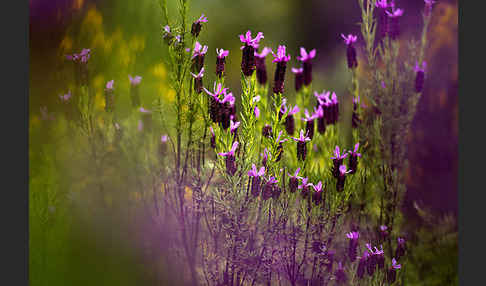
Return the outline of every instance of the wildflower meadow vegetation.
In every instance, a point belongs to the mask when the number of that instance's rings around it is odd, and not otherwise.
[[[406,190],[406,171],[409,167],[407,138],[423,91],[431,75],[425,57],[429,42],[427,35],[436,1],[424,0],[421,10],[406,11],[394,0],[356,0],[361,14],[359,23],[354,30],[344,30],[335,37],[346,60],[347,91],[337,93],[331,85],[325,90],[313,88],[322,79],[315,74],[315,63],[322,55],[318,49],[305,46],[293,50],[269,32],[244,28],[233,37],[239,48],[206,45],[200,36],[212,33],[214,20],[199,11],[192,13],[188,0],[176,0],[176,10],[169,12],[166,0],[156,2],[161,13],[160,24],[161,50],[171,97],[157,96],[150,101],[144,92],[145,76],[123,71],[123,81],[104,77],[102,94],[95,93],[92,60],[100,55],[93,47],[73,47],[70,53],[63,55],[65,71],[73,74],[73,88],[58,95],[58,112],[51,112],[45,105],[40,108],[40,124],[30,132],[55,138],[55,144],[44,145],[43,150],[30,158],[38,163],[31,165],[30,220],[31,240],[30,277],[31,285],[57,285],[55,281],[64,281],[64,285],[264,285],[458,285],[455,265],[444,259],[444,266],[419,264],[427,262],[427,245],[437,245],[438,252],[457,242],[457,233],[448,229],[453,224],[446,219],[439,224],[444,230],[417,230],[412,234],[401,208]],[[401,20],[405,13],[421,14],[421,33],[404,39]],[[56,240],[53,246],[67,258],[54,264],[46,253],[48,240]],[[83,247],[101,248],[101,256],[115,257],[106,263],[84,255]],[[129,265],[117,278],[102,280],[117,263]],[[240,73],[239,86],[227,79],[228,72]],[[431,242],[432,231],[441,232],[442,242]],[[109,243],[87,246],[86,237]],[[49,226],[63,219],[63,227],[51,232]],[[72,163],[69,169],[62,169],[59,156]],[[78,182],[65,192],[55,191],[74,181]],[[69,242],[78,239],[80,247],[65,247]],[[82,273],[71,269],[87,267]],[[281,44],[271,46],[267,39]],[[430,217],[426,210],[421,210],[424,217]],[[229,63],[238,59],[238,65]]]

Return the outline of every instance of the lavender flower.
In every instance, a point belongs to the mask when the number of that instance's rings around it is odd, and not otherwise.
[[[170,26],[167,25],[163,27],[164,32],[162,36],[162,37],[167,44],[170,45],[173,43],[174,37],[172,33],[171,32]]]
[[[381,249],[379,250],[375,247],[375,251],[374,253],[377,264],[379,269],[383,269],[384,267],[385,259],[383,247],[381,244]]]
[[[367,242],[366,246],[368,249],[370,256],[368,257],[367,266],[367,272],[369,276],[373,276],[374,273],[376,269],[376,262],[377,264],[375,252],[372,249],[370,244],[368,243]]]
[[[128,75],[128,76],[130,83],[130,96],[132,104],[132,107],[136,108],[140,106],[141,104],[139,94],[138,87],[141,82],[142,78],[141,76],[136,76],[132,78],[131,75]]]
[[[231,149],[230,150],[230,151],[222,153],[219,153],[217,154],[226,158],[226,170],[228,175],[233,176],[236,172],[237,168],[235,158],[235,152],[238,147],[238,143],[239,144],[237,141],[233,142]]]
[[[350,155],[349,159],[350,173],[351,174],[352,174],[356,173],[358,164],[358,157],[361,157],[361,154],[357,152],[359,147],[359,143],[360,142],[356,143],[353,151],[348,151]]]
[[[313,189],[314,189],[314,193],[313,194],[312,199],[316,205],[319,205],[322,201],[322,194],[323,192],[322,187],[322,183],[320,180],[317,185],[312,185]]]
[[[298,138],[292,137],[297,143],[297,158],[303,161],[305,161],[306,156],[307,152],[306,143],[307,142],[311,140],[310,138],[304,135],[304,131],[302,129],[300,132],[300,137]]]
[[[264,186],[263,185],[262,198],[264,200],[266,200],[272,197],[274,192],[274,188],[275,188],[278,181],[275,179],[276,178],[272,176],[268,178]]]
[[[192,56],[191,58],[193,62],[192,67],[192,71],[195,72],[200,71],[203,67],[204,63],[205,55],[207,52],[208,47],[207,46],[203,46],[197,41],[196,41]]]
[[[425,4],[425,6],[424,13],[425,17],[430,17],[430,16],[432,12],[433,4],[435,4],[436,1],[432,0],[424,0]]]
[[[141,112],[142,116],[143,127],[148,131],[150,131],[152,128],[152,116],[151,111],[146,109],[142,107],[140,107],[139,111]]]
[[[296,105],[293,107],[289,106],[289,111],[286,117],[285,122],[285,128],[288,135],[293,135],[295,131],[295,123],[294,114],[298,113],[300,110],[298,106]]]
[[[286,47],[283,45],[279,45],[278,49],[276,54],[272,51],[274,58],[273,62],[278,64],[277,65],[274,78],[274,83],[273,92],[276,94],[285,92],[284,91],[284,86],[285,74],[287,62],[291,59],[291,55],[286,55]]]
[[[359,95],[357,98],[353,98],[353,105],[352,122],[352,128],[357,128],[360,123],[361,123],[361,119],[360,119],[358,114],[357,111],[358,103],[359,105],[360,101]],[[361,106],[364,107],[365,107],[363,103]]]
[[[210,96],[209,105],[209,113],[211,118],[214,123],[218,123],[221,122],[222,109],[219,98],[220,95],[225,95],[227,92],[227,88],[223,88],[221,83],[215,84],[217,83],[215,83],[213,88],[214,92],[211,92],[207,90],[207,89],[203,87],[203,90]]]
[[[358,65],[357,59],[356,50],[353,44],[357,41],[357,36],[350,34],[346,36],[342,33],[341,36],[344,40],[347,46],[347,54],[346,52],[347,58],[348,68],[352,69],[357,67]]]
[[[387,275],[387,279],[388,283],[392,284],[395,282],[396,278],[396,270],[400,269],[401,268],[401,264],[397,264],[397,262],[395,258],[392,259],[392,264],[390,268],[388,270]]]
[[[334,259],[335,251],[333,250],[328,250],[326,253],[327,262],[324,263],[326,267],[327,271],[327,272],[331,273],[332,272]]]
[[[105,90],[105,110],[106,112],[110,112],[113,111],[114,105],[114,93],[113,95],[114,87],[114,80],[112,80],[107,82]]]
[[[297,168],[297,169],[294,174],[295,175],[288,174],[289,178],[289,188],[290,192],[294,193],[298,187],[298,180],[303,178],[298,176],[298,175],[300,171],[300,168]]]
[[[240,126],[240,122],[235,122],[232,120],[230,120],[230,132],[235,135],[239,126]]]
[[[307,136],[311,139],[313,139],[315,126],[314,120],[315,118],[315,114],[310,115],[307,109],[304,110],[305,117],[301,119],[304,120],[306,123],[306,136]]]
[[[255,106],[254,110],[254,114],[256,118],[259,118],[260,114],[260,110],[259,110],[258,106]]]
[[[388,227],[386,225],[382,225],[379,227],[380,233],[380,237],[381,235],[382,240],[386,239],[386,237],[388,237],[389,233],[388,231]]]
[[[216,49],[217,54],[216,63],[216,74],[218,77],[222,77],[225,69],[225,60],[229,53],[229,51],[227,50],[220,49]]]
[[[262,129],[262,136],[265,137],[269,137],[269,139],[272,135],[272,128],[269,124],[265,124],[265,125]]]
[[[199,34],[201,30],[202,24],[200,23],[204,22],[208,22],[207,17],[204,16],[204,14],[202,14],[199,19],[194,22],[193,23],[191,29],[191,33],[194,37],[198,37]]]
[[[338,122],[339,116],[339,102],[336,93],[333,92],[331,96],[331,105],[332,119],[332,123],[334,124]]]
[[[264,47],[261,53],[258,53],[256,50],[254,53],[256,68],[256,73],[259,84],[264,85],[267,83],[267,74],[265,60],[267,55],[271,52],[272,52],[271,48],[267,47]]]
[[[405,243],[405,239],[400,237],[398,237],[397,242],[397,247],[395,253],[395,257],[398,259],[405,255],[406,247]]]
[[[341,156],[340,151],[340,150],[339,146],[336,146],[334,152],[334,156],[330,158],[333,159],[333,167],[332,172],[334,177],[337,178],[339,177],[339,169],[342,164],[344,159],[348,156],[348,154],[344,149]]]
[[[265,148],[263,153],[261,153],[262,159],[262,165],[266,167],[267,166],[267,162],[268,160],[271,156],[271,155],[268,150],[269,149]]]
[[[326,123],[324,115],[324,110],[322,106],[320,104],[317,109],[315,107],[314,110],[314,117],[317,118],[317,127],[318,131],[320,134],[324,134],[326,130]]]
[[[335,274],[336,278],[336,282],[339,284],[345,284],[347,280],[347,276],[344,270],[341,262],[339,262],[338,265],[338,267]]]
[[[256,164],[252,164],[252,169],[248,172],[248,176],[250,176],[252,181],[251,186],[251,194],[255,197],[256,197],[260,194],[261,178],[265,173],[265,167],[261,167],[258,171],[257,169],[255,165]]]
[[[68,91],[68,93],[63,95],[59,95],[59,96],[61,100],[61,101],[66,102],[72,97],[70,96],[72,96],[70,91]]]
[[[337,179],[336,188],[338,192],[343,191],[345,182],[346,174],[350,172],[350,170],[347,170],[346,166],[345,165],[341,165],[339,168],[339,175]]]
[[[360,257],[357,270],[357,273],[356,273],[359,279],[362,279],[364,275],[365,270],[368,263],[368,260],[370,256],[367,250],[365,250],[363,254],[364,255]]]
[[[304,199],[308,196],[310,192],[309,187],[313,185],[310,183],[308,183],[308,178],[302,178],[301,184],[298,187],[299,190],[301,190],[301,194]]]
[[[163,134],[165,135],[161,135],[160,145],[159,146],[159,151],[162,159],[165,155],[167,150],[167,146],[168,136],[167,134]]]
[[[191,72],[191,74],[194,78],[194,91],[198,94],[202,93],[203,85],[202,79],[204,75],[204,67],[202,67],[198,74],[195,74]]]
[[[386,10],[390,7],[390,8],[394,6],[393,2],[389,3],[388,4],[388,0],[376,0],[375,5],[378,9],[378,14],[379,12],[378,19],[378,24],[380,31],[380,33],[381,37],[385,37],[387,33],[388,29],[387,27],[388,25],[388,18],[386,14]]]
[[[136,86],[141,83],[142,77],[140,76],[136,76],[132,78],[131,75],[128,75],[130,83],[132,86]]]
[[[315,57],[316,53],[315,49],[311,50],[308,54],[305,48],[301,47],[300,50],[300,57],[297,57],[298,60],[302,62],[303,68],[304,85],[307,86],[312,82],[312,62],[311,60]]]
[[[397,39],[400,34],[399,17],[401,17],[402,16],[404,11],[401,9],[396,9],[392,6],[392,12],[386,11],[386,13],[388,16],[389,20],[387,28],[387,33],[389,37],[393,40]]]
[[[421,93],[423,89],[425,73],[426,67],[427,65],[425,61],[422,62],[422,68],[417,61],[414,70],[416,72],[415,85],[415,90],[417,93]]]
[[[223,99],[219,101],[220,105],[221,115],[221,120],[220,122],[222,126],[225,130],[230,126],[230,122],[232,115],[234,119],[236,114],[235,105],[235,99],[232,93],[226,93],[227,89],[223,89],[224,98]]]
[[[276,141],[277,145],[278,143],[277,150],[277,155],[276,162],[279,162],[283,153],[283,147],[282,143],[288,140],[289,139],[280,139],[280,138],[282,134],[283,130],[281,130],[278,135]]]
[[[350,259],[351,262],[354,262],[356,260],[357,256],[357,250],[358,244],[359,232],[351,232],[346,234],[346,237],[350,239],[349,241],[348,250],[348,255]]]
[[[245,45],[240,48],[242,51],[242,60],[241,65],[242,71],[245,76],[251,76],[255,68],[255,58],[254,54],[259,45],[259,41],[264,37],[262,32],[258,32],[256,37],[252,39],[250,30],[249,29],[245,35],[239,35],[241,42]]]
[[[303,69],[302,67],[300,68],[292,68],[291,70],[295,75],[295,88],[296,92],[299,92],[302,87],[302,86],[304,82],[304,78]]]

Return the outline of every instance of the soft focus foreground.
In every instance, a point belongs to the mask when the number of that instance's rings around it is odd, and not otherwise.
[[[440,55],[455,55],[457,38],[453,21],[457,8],[447,4],[422,1],[413,9],[402,9],[400,1],[348,1],[361,26],[341,25],[329,47],[312,46],[312,34],[304,36],[311,45],[303,44],[290,22],[278,23],[279,29],[268,27],[258,20],[229,17],[227,8],[182,1],[126,3],[109,10],[112,17],[104,17],[95,4],[77,1],[57,14],[59,19],[69,19],[68,15],[81,15],[66,31],[51,34],[58,39],[56,49],[31,47],[30,184],[30,280],[33,285],[287,285],[457,285],[457,230],[453,197],[439,206],[427,203],[437,188],[422,196],[409,190],[419,188],[413,177],[427,177],[427,165],[409,164],[416,148],[408,148],[410,142],[420,142],[425,137],[412,131],[423,122],[412,120],[433,112],[420,107],[426,92],[440,94],[440,105],[454,109],[454,84],[457,80],[457,63],[447,60],[451,74],[432,75]],[[252,4],[248,0],[246,11],[257,10],[275,21],[296,3]],[[418,29],[404,29],[408,14],[416,14]],[[449,152],[451,159],[445,162],[450,172],[456,171],[454,151]]]

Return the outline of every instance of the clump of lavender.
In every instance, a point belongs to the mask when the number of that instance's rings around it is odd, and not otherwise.
[[[317,185],[313,185],[312,183],[312,186],[314,190],[312,197],[313,202],[317,205],[320,205],[322,201],[322,196],[323,192],[322,183],[320,180]]]
[[[338,178],[340,175],[340,167],[343,163],[343,161],[348,155],[348,153],[343,150],[342,155],[341,155],[339,146],[336,146],[334,152],[334,156],[330,158],[334,161],[333,162],[332,173],[335,178]]]
[[[105,88],[105,111],[108,112],[109,112],[113,111],[114,105],[114,80],[110,80],[112,81],[108,81]]]
[[[304,82],[304,78],[303,69],[302,67],[300,68],[292,68],[291,70],[293,74],[294,72],[295,78],[295,88],[296,92],[299,92],[301,89]]]
[[[356,143],[353,151],[348,151],[350,155],[349,158],[349,164],[350,174],[352,174],[356,173],[358,164],[358,157],[361,157],[361,155],[362,154],[358,153],[359,144],[359,143],[360,142]]]
[[[302,161],[305,161],[307,150],[306,142],[310,141],[311,139],[305,135],[303,130],[301,130],[300,133],[300,137],[298,138],[292,137],[297,143],[297,158]]]
[[[301,119],[306,122],[306,127],[305,125],[306,131],[306,136],[310,138],[311,139],[313,139],[314,135],[315,123],[314,118],[315,120],[316,116],[315,114],[310,115],[307,109],[305,109],[304,113],[305,117]]]
[[[353,44],[357,41],[357,36],[350,34],[346,36],[342,33],[341,36],[344,40],[347,46],[347,53],[346,51],[347,58],[348,68],[352,69],[357,67],[358,66],[356,49]]]
[[[252,169],[248,172],[248,176],[252,177],[251,178],[251,194],[255,197],[257,197],[260,193],[261,182],[261,178],[265,173],[265,168],[263,165],[258,171],[255,165],[256,164],[252,164]]]
[[[336,282],[339,284],[345,284],[347,281],[347,276],[342,265],[342,262],[339,262],[338,265],[338,267],[335,274],[336,278]]]
[[[204,16],[204,14],[202,14],[199,19],[194,22],[193,23],[191,29],[191,33],[194,37],[198,37],[202,27],[202,24],[200,23],[207,22],[208,22],[207,17]]]
[[[268,47],[264,47],[260,54],[256,51],[254,52],[256,68],[256,73],[257,79],[259,84],[264,85],[267,83],[267,76],[266,65],[265,61],[266,57],[272,50]]]
[[[202,69],[204,65],[205,55],[207,52],[208,48],[206,45],[202,46],[198,41],[196,41],[192,56],[191,58],[192,62],[192,70],[193,72],[197,72],[201,70]]]
[[[405,243],[405,239],[400,237],[398,237],[397,240],[397,247],[395,253],[395,257],[398,259],[405,255],[406,247]]]
[[[242,51],[242,60],[241,65],[242,71],[245,76],[251,76],[255,68],[255,58],[254,54],[259,45],[259,41],[264,37],[262,32],[258,32],[256,37],[252,39],[250,30],[249,29],[245,35],[240,35],[240,41],[245,45],[240,48]]]
[[[216,63],[216,75],[221,78],[223,76],[225,68],[225,62],[227,55],[228,57],[229,52],[228,50],[220,49],[216,49],[217,54]]]
[[[311,84],[312,80],[312,60],[316,55],[316,51],[315,49],[311,50],[308,54],[305,48],[301,47],[300,50],[300,58],[298,55],[297,59],[302,62],[303,70],[303,82],[305,86],[307,86]]]
[[[387,273],[387,279],[388,283],[392,284],[395,282],[396,278],[396,271],[401,268],[401,264],[398,264],[395,258],[392,259],[392,264],[388,270]]]
[[[140,106],[141,104],[139,93],[139,87],[138,87],[142,79],[142,77],[140,76],[136,76],[132,78],[129,74],[130,88],[130,96],[132,104],[132,107],[136,108]]]
[[[272,197],[274,194],[275,189],[276,185],[278,182],[275,177],[271,176],[270,176],[265,183],[264,187],[263,185],[262,195],[262,199],[265,200],[266,200]]]
[[[337,179],[336,187],[337,191],[343,191],[344,189],[345,180],[346,176],[350,171],[351,170],[347,170],[346,165],[341,165],[339,168],[339,175]]]
[[[421,93],[422,92],[424,83],[426,66],[427,65],[425,61],[423,62],[422,63],[422,68],[417,61],[414,70],[416,72],[415,83],[415,90],[417,93]]]
[[[273,92],[276,94],[282,94],[284,91],[284,84],[286,67],[287,63],[291,58],[291,56],[286,54],[286,47],[283,45],[279,45],[276,55],[272,50],[272,53],[274,57],[273,63],[277,63],[274,79],[274,83]]]
[[[200,94],[202,92],[203,88],[203,83],[202,79],[204,75],[204,67],[202,67],[198,74],[195,74],[191,72],[191,74],[194,78],[194,91],[198,94]]]
[[[393,40],[397,39],[400,34],[400,30],[399,19],[403,14],[403,10],[399,8],[395,10],[395,7],[392,7],[392,12],[386,11],[386,15],[387,13],[389,20],[388,18],[387,32],[388,36]]]
[[[288,184],[289,190],[292,194],[293,193],[297,190],[298,186],[298,180],[303,178],[298,176],[298,175],[300,171],[300,168],[297,168],[293,175],[289,174],[288,173],[289,178],[289,182]]]
[[[235,151],[237,150],[238,146],[238,141],[235,141],[232,145],[231,149],[227,152],[218,153],[218,155],[219,155],[226,158],[226,171],[228,175],[233,176],[236,172],[237,169],[235,155]]]
[[[348,249],[348,257],[349,257],[351,262],[353,262],[356,260],[357,256],[358,241],[359,237],[359,232],[355,231],[352,232],[348,233],[347,232],[346,236],[349,240]]]

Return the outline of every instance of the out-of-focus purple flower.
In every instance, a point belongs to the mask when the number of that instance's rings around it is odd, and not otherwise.
[[[272,197],[274,194],[275,189],[276,185],[278,182],[275,177],[271,176],[270,176],[265,183],[262,193],[262,199],[265,200],[266,200]]]
[[[300,171],[300,168],[297,168],[297,169],[294,174],[295,175],[288,174],[289,178],[289,189],[291,193],[295,192],[298,187],[298,180],[303,178],[298,176],[298,175]]]
[[[235,152],[238,147],[238,141],[235,141],[232,146],[230,150],[231,151],[220,153],[217,154],[219,155],[226,158],[226,170],[229,175],[232,176],[234,175],[237,169],[235,159]]]
[[[380,247],[381,247],[379,251],[376,246],[375,248],[374,246],[375,251],[374,253],[376,261],[377,264],[379,269],[383,269],[384,267],[385,259],[384,252],[382,244]]]
[[[342,164],[344,159],[348,156],[348,153],[343,150],[341,155],[339,146],[336,146],[334,152],[334,156],[330,158],[333,160],[333,165],[332,172],[334,177],[337,178],[338,178],[340,174],[339,172],[339,168]]]
[[[211,125],[210,130],[211,134],[210,143],[211,148],[214,148],[212,149],[216,148],[216,139],[214,131]]]
[[[352,69],[357,67],[358,66],[356,49],[353,44],[357,41],[357,36],[350,34],[346,36],[342,33],[341,36],[344,40],[347,46],[347,53],[346,51],[347,58],[348,68]]]
[[[397,262],[395,258],[392,258],[392,266],[388,269],[387,274],[387,279],[388,283],[392,284],[395,282],[396,278],[396,271],[401,268],[401,265],[399,264],[397,264]]]
[[[338,265],[338,267],[335,274],[336,278],[336,281],[339,285],[344,284],[345,284],[347,280],[347,276],[342,265],[342,262],[339,262]]]
[[[305,161],[307,150],[306,142],[310,141],[311,139],[305,135],[304,134],[304,130],[301,130],[300,133],[300,137],[298,138],[292,137],[296,142],[297,140],[297,158],[303,161]]]
[[[301,194],[304,199],[308,196],[310,192],[309,187],[313,185],[310,183],[308,183],[308,178],[306,177],[307,178],[302,178],[301,183],[298,187],[299,190],[301,190]]]
[[[286,55],[286,47],[283,45],[279,45],[278,49],[276,54],[272,51],[274,58],[273,63],[277,63],[274,80],[274,84],[273,91],[276,94],[285,92],[284,91],[284,86],[285,74],[287,62],[291,59],[291,55]]]
[[[283,152],[283,147],[282,143],[287,141],[289,139],[280,139],[283,132],[283,130],[281,130],[278,135],[276,141],[277,145],[278,143],[277,149],[277,153],[276,162],[279,162],[281,159]]]
[[[363,254],[359,259],[359,261],[356,275],[357,275],[359,279],[362,279],[364,275],[365,271],[368,261],[369,256],[370,256],[367,250],[365,250]]]
[[[361,157],[361,155],[362,154],[358,153],[359,144],[359,143],[360,142],[356,143],[353,151],[348,151],[350,155],[349,159],[350,173],[352,174],[356,173],[358,164],[358,157]]]
[[[312,116],[306,108],[304,111],[305,118],[301,118],[302,121],[303,119],[306,123],[306,135],[311,139],[313,139],[315,126],[314,122],[315,116],[315,114],[312,114]]]
[[[267,148],[265,148],[263,153],[261,153],[262,159],[262,165],[266,167],[267,166],[267,162],[270,157],[271,159],[271,155]]]
[[[346,236],[349,240],[350,239],[348,247],[348,255],[350,259],[351,262],[354,262],[356,260],[357,256],[357,251],[359,235],[359,232],[355,231],[349,233],[347,233]]]
[[[433,4],[434,4],[437,2],[433,0],[424,0],[425,4],[424,13],[426,17],[429,17],[430,16],[432,12]]]
[[[191,33],[194,37],[198,37],[201,30],[202,24],[200,23],[207,22],[208,22],[207,17],[202,14],[199,19],[194,22],[193,23],[191,29]]]
[[[387,11],[386,12],[387,16],[388,15],[389,20],[387,27],[387,33],[389,37],[393,40],[397,39],[400,34],[400,30],[399,19],[403,14],[404,10],[399,8],[397,9],[396,10],[393,6],[392,11],[393,12]]]
[[[272,128],[269,124],[265,124],[265,125],[262,129],[262,136],[265,137],[271,137],[272,135]]]
[[[259,118],[260,114],[260,110],[259,110],[258,106],[255,106],[254,110],[254,114],[256,118]]]
[[[317,127],[318,131],[320,134],[324,134],[326,130],[326,120],[323,105],[318,105],[318,107],[316,108],[314,108],[314,115],[317,119]]]
[[[415,85],[415,91],[418,93],[422,92],[424,83],[425,76],[425,72],[427,65],[425,61],[422,62],[422,68],[417,61],[414,70],[416,72]]]
[[[304,85],[309,86],[312,81],[312,60],[316,55],[316,51],[315,49],[311,50],[308,54],[304,47],[300,47],[300,58],[298,55],[297,60],[301,61],[303,66],[303,79]]]
[[[346,174],[350,173],[350,170],[347,170],[346,164],[345,166],[344,164],[339,166],[339,173],[337,178],[336,187],[337,191],[340,192],[344,190],[344,186],[345,182]]]
[[[392,0],[389,4],[387,0],[376,0],[375,5],[378,9],[378,26],[380,30],[379,30],[381,37],[385,37],[387,33],[388,29],[387,27],[388,25],[388,18],[386,14],[387,9],[395,6]]]
[[[405,255],[406,248],[405,239],[400,237],[398,237],[397,240],[397,247],[395,253],[395,257],[398,259]]]
[[[167,25],[163,27],[163,33],[162,37],[168,45],[171,45],[173,43],[174,37],[172,33],[171,34],[171,30],[170,26]]]
[[[59,95],[59,96],[61,100],[62,101],[67,102],[71,97],[72,96],[70,91],[68,91],[68,93],[63,95]]]
[[[203,68],[204,64],[205,55],[207,52],[208,48],[206,45],[202,46],[198,41],[196,41],[195,46],[193,50],[192,56],[191,58],[193,62],[192,65],[192,70],[195,72],[199,71]]]
[[[259,84],[264,85],[267,83],[267,74],[265,60],[267,55],[271,52],[272,52],[271,48],[267,47],[264,47],[260,54],[256,50],[254,53],[256,68],[256,73]]]
[[[285,128],[288,135],[293,135],[295,131],[295,122],[294,115],[298,113],[300,110],[298,106],[297,105],[293,106],[295,107],[289,106],[289,110],[285,119]]]
[[[261,177],[265,174],[265,167],[261,167],[258,171],[257,168],[253,163],[252,168],[248,173],[248,176],[250,176],[252,181],[251,186],[251,192],[254,197],[258,196],[260,192],[261,181]]]
[[[230,120],[230,129],[231,133],[235,134],[237,130],[237,129],[240,125],[240,124],[239,120],[238,122],[234,122],[233,120]]]
[[[142,79],[142,77],[140,76],[136,76],[132,78],[131,75],[128,75],[130,83],[132,86],[136,86],[136,85],[140,84],[140,83]]]
[[[216,63],[216,74],[218,77],[222,77],[225,69],[225,60],[229,53],[229,51],[228,50],[220,49],[216,49],[217,54]]]
[[[105,90],[110,91],[112,91],[114,88],[114,80],[110,80],[112,81],[108,81],[106,85]]]
[[[304,78],[303,69],[302,67],[300,68],[291,68],[292,73],[296,74],[295,75],[295,88],[296,92],[299,92],[301,89],[304,82]]]
[[[250,76],[255,69],[255,56],[254,54],[259,45],[259,41],[264,37],[262,32],[258,32],[256,37],[254,38],[251,37],[251,32],[252,31],[248,30],[245,35],[239,35],[240,41],[244,44],[241,48],[242,52],[242,60],[241,65],[242,71],[245,76]]]
[[[316,205],[319,205],[322,201],[322,196],[323,190],[322,183],[320,180],[316,185],[312,184],[313,190],[314,188],[314,192],[312,198],[312,199]]]
[[[194,78],[195,79],[194,84],[194,89],[199,95],[202,91],[203,87],[203,83],[202,79],[204,75],[204,67],[202,67],[198,74],[195,74],[191,72],[191,74]]]

